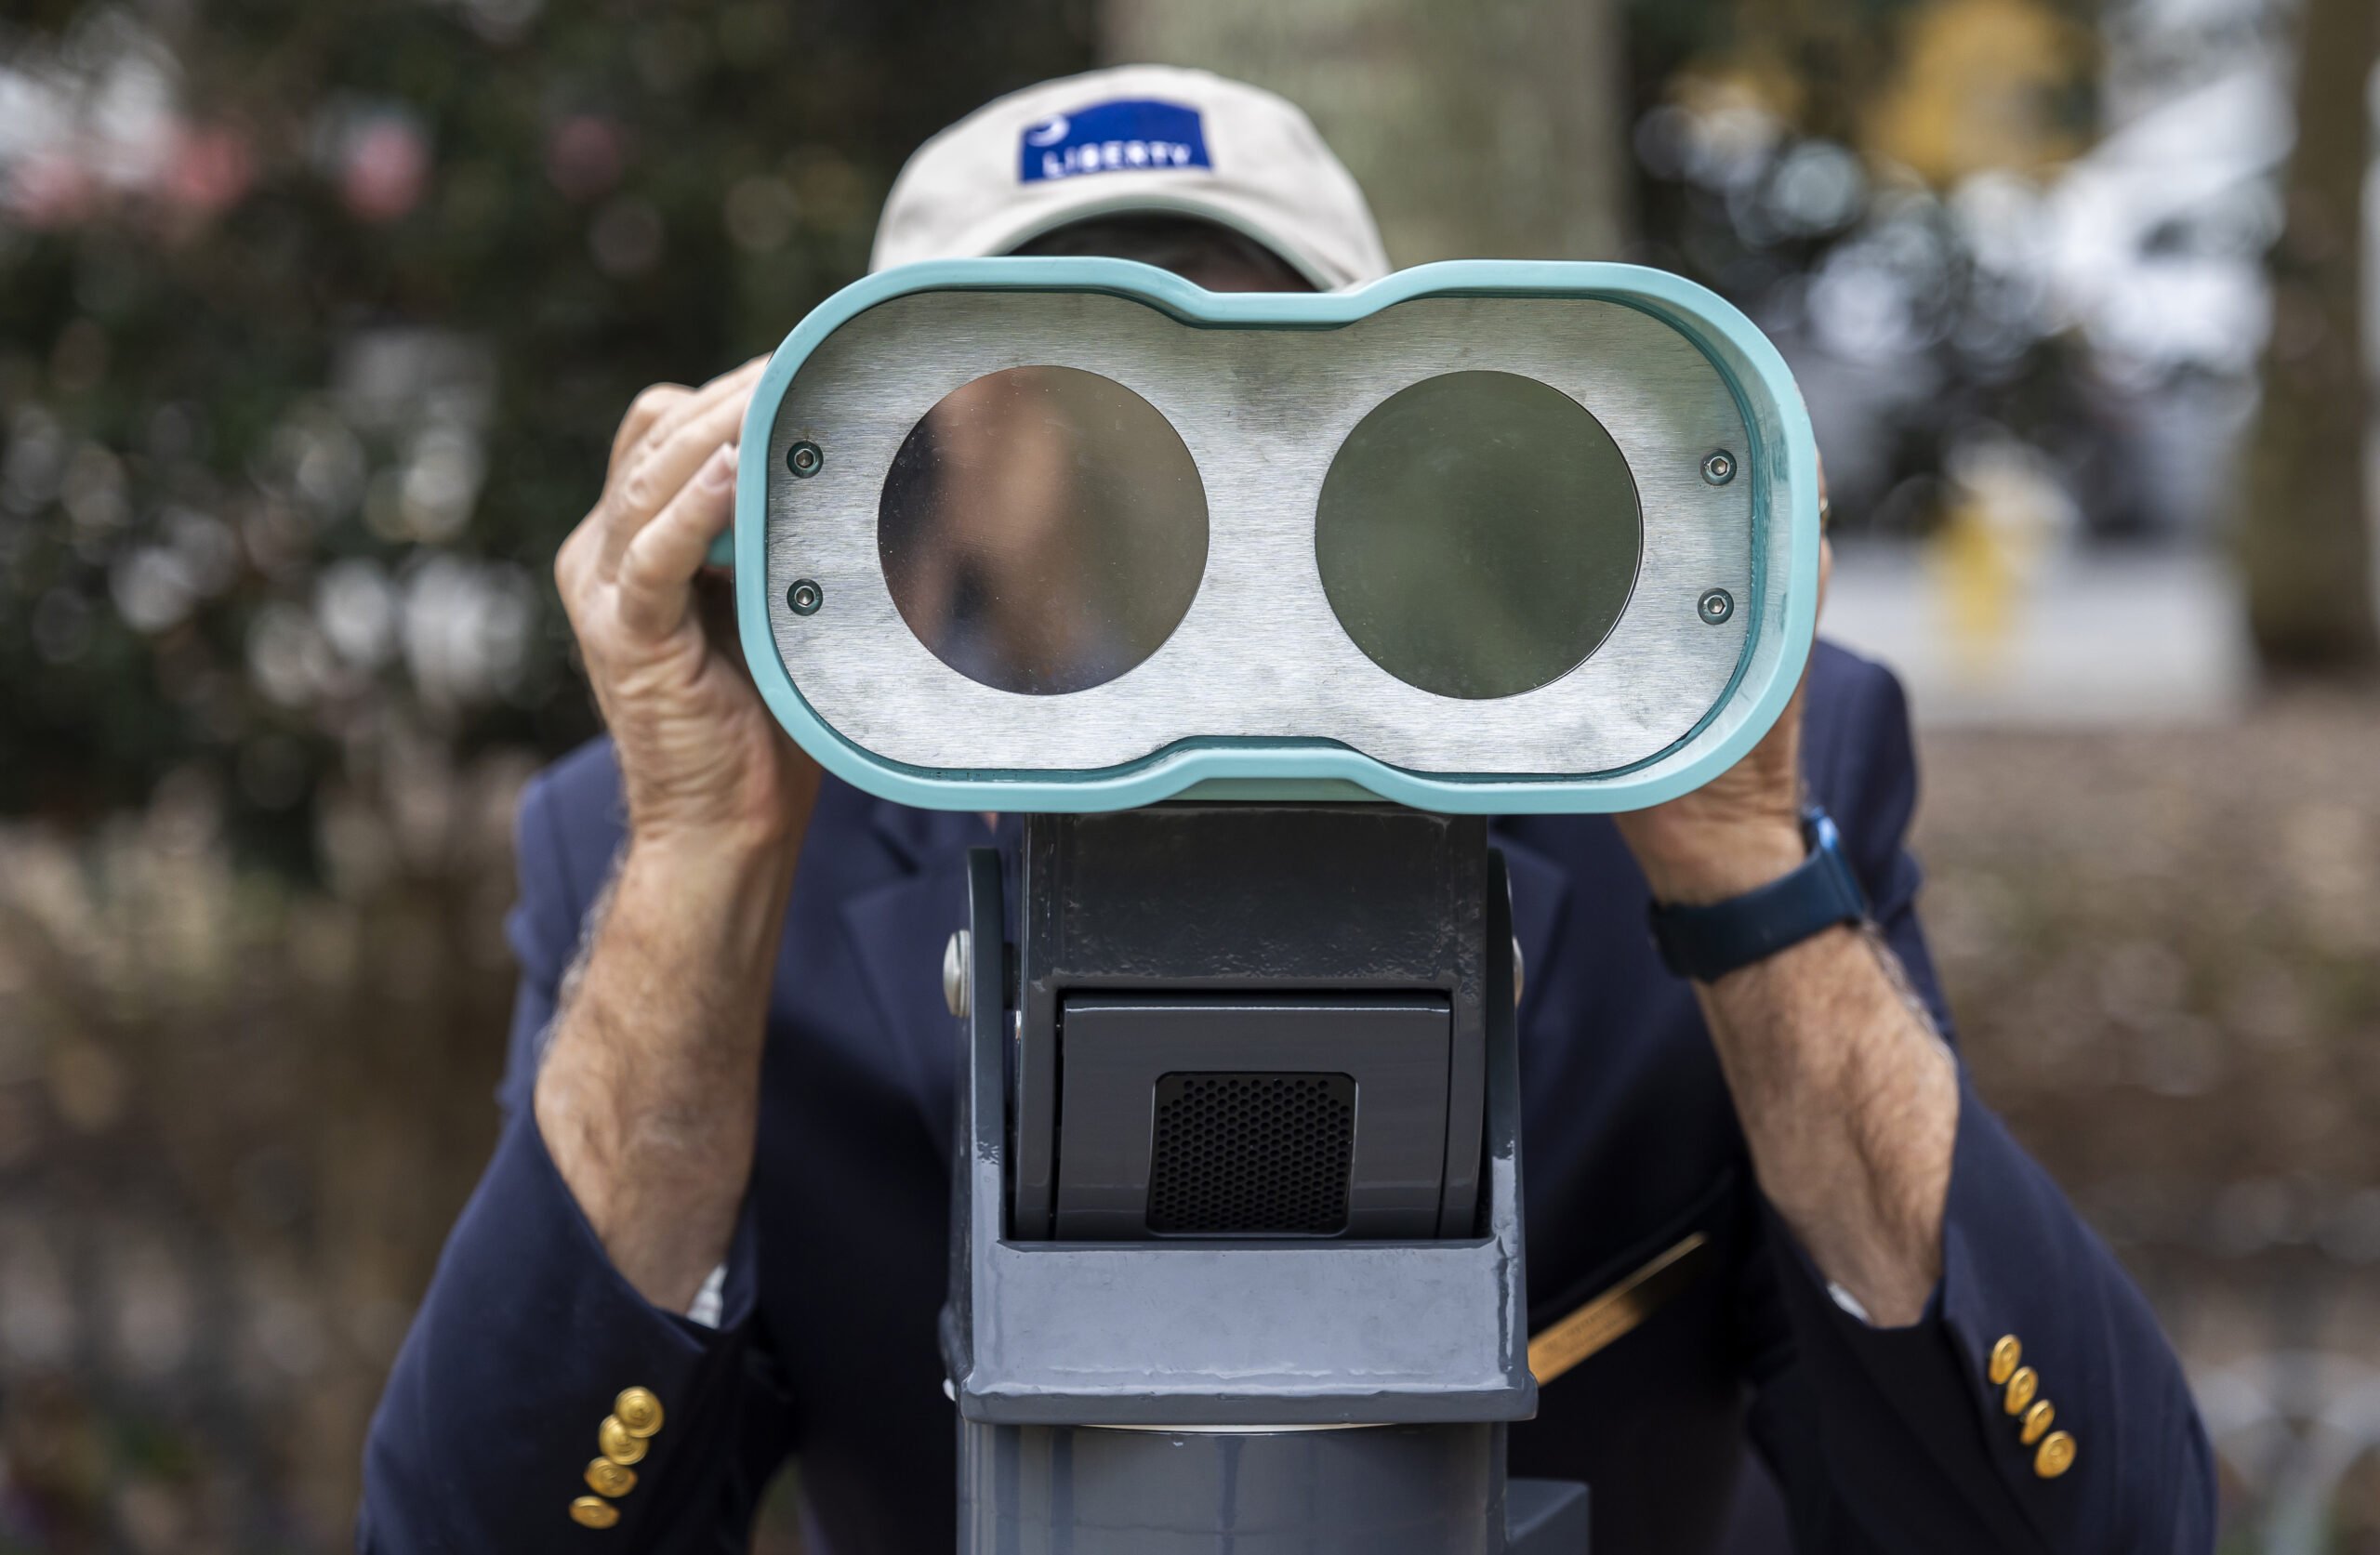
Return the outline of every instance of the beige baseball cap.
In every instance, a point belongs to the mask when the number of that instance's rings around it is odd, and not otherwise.
[[[998,99],[926,141],[908,160],[887,198],[877,231],[870,269],[880,270],[918,260],[999,255],[1063,225],[1100,216],[1170,213],[1207,218],[1237,231],[1275,253],[1320,289],[1338,289],[1375,279],[1390,270],[1378,230],[1361,190],[1302,111],[1276,94],[1199,70],[1155,65],[1114,67],[1043,83]]]

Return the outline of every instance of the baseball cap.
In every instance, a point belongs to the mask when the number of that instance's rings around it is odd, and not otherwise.
[[[1301,110],[1274,93],[1197,69],[1133,64],[1100,70],[1034,86],[992,101],[923,143],[897,177],[879,218],[871,260],[872,270],[924,259],[999,255],[1060,226],[1101,216],[1165,213],[1211,219],[1262,244],[1322,290],[1355,285],[1387,273],[1389,267],[1375,222],[1360,188]]]

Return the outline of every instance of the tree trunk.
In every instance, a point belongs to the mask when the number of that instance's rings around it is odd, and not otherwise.
[[[1203,66],[1281,92],[1303,108],[1367,190],[1394,263],[1402,266],[1457,257],[1619,258],[1626,231],[1623,157],[1625,69],[1613,0],[1570,0],[1553,6],[1483,3],[1479,0],[1330,0],[1330,4],[1256,0],[1102,0],[1101,52],[1111,62],[1149,60]]]
[[[2287,225],[2268,261],[2273,296],[2273,323],[2262,367],[2262,403],[2249,460],[2239,534],[2253,636],[2267,669],[2286,673],[2367,670],[2375,660],[2375,627],[2365,449],[2368,406],[2361,282],[2364,225],[2362,195],[2369,160],[2367,86],[2380,45],[2380,7],[2372,0],[2304,0],[2301,55],[2295,98],[2297,138],[2285,178]]]

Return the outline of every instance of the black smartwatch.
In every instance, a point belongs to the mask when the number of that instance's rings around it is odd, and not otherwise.
[[[1865,920],[1869,909],[1865,894],[1843,850],[1837,826],[1823,810],[1812,805],[1803,811],[1802,828],[1808,854],[1804,863],[1780,878],[1739,896],[1708,905],[1651,905],[1651,932],[1665,966],[1678,975],[1707,983],[1840,924]]]

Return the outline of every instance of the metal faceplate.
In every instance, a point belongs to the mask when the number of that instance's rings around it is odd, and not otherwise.
[[[1556,261],[1446,261],[1329,294],[1213,294],[1152,267],[1107,258],[1008,257],[923,262],[864,277],[819,306],[791,332],[760,377],[743,425],[733,546],[738,639],[758,688],[782,725],[830,772],[886,799],[932,808],[1067,812],[1119,810],[1170,799],[1383,799],[1448,814],[1640,809],[1689,791],[1741,759],[1786,708],[1815,634],[1820,539],[1816,445],[1796,385],[1778,350],[1739,311],[1693,282],[1645,267]],[[1171,451],[1121,460],[1075,408],[1074,484],[1170,468],[1149,498],[1109,498],[1091,549],[1035,545],[1139,613],[1087,618],[1027,571],[932,574],[950,613],[918,615],[919,573],[905,567],[923,468],[941,544],[998,547],[1010,508],[983,509],[973,469],[1013,474],[1004,433],[945,443],[972,423],[927,413],[1056,380],[1104,385],[1103,405]],[[1093,643],[1097,674],[1025,656],[985,663],[985,638],[949,635],[992,608],[1010,653],[1022,642]],[[1501,659],[1524,627],[1588,656]],[[1443,390],[1468,378],[1519,388],[1450,411]],[[1206,525],[1190,550],[1174,498],[1193,482]],[[1480,528],[1431,528],[1430,514],[1459,501]],[[1375,545],[1367,532],[1377,510],[1401,542]],[[1552,549],[1514,548],[1513,523]],[[1601,486],[1562,485],[1583,469]]]
[[[1744,461],[1752,442],[1729,383],[1689,338],[1648,313],[1615,301],[1560,297],[1417,298],[1330,331],[1196,327],[1127,297],[1074,291],[936,291],[900,296],[868,310],[826,337],[789,383],[768,434],[767,589],[775,650],[804,700],[836,732],[881,758],[922,770],[1050,773],[1121,766],[1189,738],[1334,741],[1393,766],[1427,773],[1593,774],[1642,763],[1684,738],[1712,711],[1735,678],[1758,611],[1743,608],[1715,626],[1701,618],[1698,602],[1714,586],[1749,601],[1755,583],[1752,479],[1712,484],[1700,467],[1714,450]],[[878,552],[878,505],[896,452],[928,408],[974,378],[1014,366],[1064,366],[1102,375],[1147,400],[1183,438],[1204,486],[1210,521],[1206,573],[1185,616],[1156,652],[1115,680],[1055,696],[1000,691],[953,670],[925,648],[896,609]],[[1331,609],[1317,565],[1314,524],[1324,477],[1352,428],[1392,393],[1442,374],[1482,369],[1521,375],[1561,389],[1601,421],[1627,460],[1642,503],[1644,554],[1633,595],[1607,638],[1579,667],[1531,692],[1480,700],[1442,696],[1398,680],[1358,649]],[[787,474],[786,452],[804,441],[824,450],[822,468],[805,480]],[[797,614],[785,596],[802,578],[821,586],[825,607]]]

